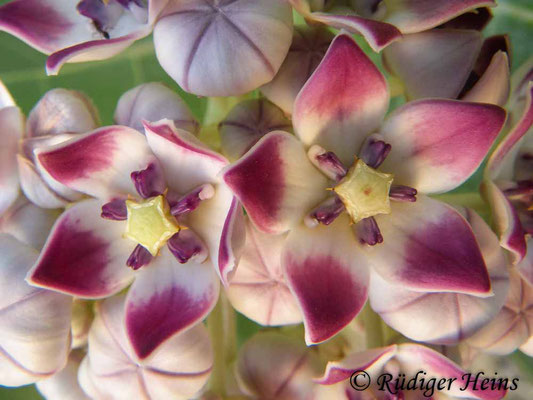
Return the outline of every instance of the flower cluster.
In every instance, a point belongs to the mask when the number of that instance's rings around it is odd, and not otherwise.
[[[46,399],[354,399],[453,398],[500,399],[523,384],[514,376],[482,379],[475,366],[483,356],[512,354],[517,349],[533,357],[533,63],[522,66],[510,77],[510,42],[506,35],[484,37],[483,30],[492,17],[493,0],[12,0],[0,6],[0,28],[47,55],[46,73],[56,75],[64,64],[108,59],[153,32],[155,54],[163,70],[186,92],[207,98],[210,114],[201,121],[178,94],[159,82],[144,83],[122,94],[116,106],[113,125],[102,124],[97,106],[82,92],[59,88],[48,90],[26,116],[0,81],[0,386],[19,386],[34,383]],[[241,321],[261,332],[245,334]],[[357,386],[368,377],[367,387]]]

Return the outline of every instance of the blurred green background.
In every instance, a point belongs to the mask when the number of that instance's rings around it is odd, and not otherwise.
[[[115,106],[122,93],[131,88],[142,83],[153,81],[163,82],[178,92],[188,104],[197,118],[201,119],[206,109],[206,100],[184,92],[169,78],[159,65],[155,57],[151,36],[136,43],[124,52],[110,60],[80,64],[67,64],[61,71],[59,76],[46,77],[44,67],[46,57],[6,33],[0,32],[0,78],[8,88],[23,111],[27,114],[42,95],[51,88],[62,87],[79,90],[91,97],[99,110],[103,124],[111,124]],[[512,65],[513,71],[531,56],[533,47],[533,0],[498,0],[499,6],[494,9],[494,18],[484,32],[486,36],[507,32],[511,36],[512,50]],[[41,399],[37,391],[31,386],[15,389],[4,388],[0,386],[0,399],[11,400],[20,400]],[[243,317],[239,317],[238,322],[239,336],[242,341],[257,330],[257,326]],[[521,354],[517,354],[512,357],[525,373],[529,375],[529,381],[533,380],[531,359]],[[0,0],[1,6],[10,0]]]

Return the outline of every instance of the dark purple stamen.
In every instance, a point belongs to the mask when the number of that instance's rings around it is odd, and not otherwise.
[[[308,226],[316,226],[317,222],[324,225],[328,225],[332,223],[345,209],[344,205],[338,196],[335,195],[329,198],[312,211],[306,218],[305,221]]]
[[[115,0],[125,8],[129,8],[130,4],[133,3],[137,5],[139,7],[145,7],[142,0]]]
[[[82,15],[92,20],[95,27],[106,39],[110,38],[109,32],[115,25],[123,12],[123,7],[113,2],[109,4],[105,4],[100,0],[82,0],[77,5],[77,11]]]
[[[131,172],[131,178],[135,185],[135,187],[140,196],[146,199],[147,198],[158,196],[164,192],[166,188],[166,184],[161,170],[156,164],[150,163],[146,169],[139,171]]]
[[[145,265],[149,264],[153,258],[152,254],[142,246],[143,245],[138,244],[133,251],[126,262],[127,266],[131,267],[133,270],[137,270]]]
[[[211,198],[214,194],[214,189],[212,185],[208,184],[204,184],[194,189],[190,192],[184,196],[180,198],[177,202],[173,203],[171,207],[171,213],[173,216],[177,216],[185,214],[190,212],[194,210],[200,205],[201,201]]]
[[[367,244],[373,246],[384,241],[380,231],[379,227],[374,217],[370,217],[362,220],[357,223],[355,227],[355,231],[359,239],[362,244]]]
[[[182,230],[174,235],[168,240],[167,244],[170,251],[176,258],[182,265],[192,259],[197,262],[202,263],[207,257],[207,250],[201,239],[191,230],[187,229],[188,230]]]
[[[397,201],[404,202],[416,202],[417,190],[408,186],[398,185],[392,185],[389,194],[390,199]]]
[[[510,187],[503,190],[504,194],[509,197],[520,199],[525,197],[529,197],[533,195],[533,180],[522,180],[517,182],[516,182]]]
[[[338,182],[347,174],[347,170],[334,152],[328,152],[319,146],[315,145],[309,149],[308,155],[312,163],[318,168],[327,176],[331,179]]]
[[[126,205],[125,200],[121,199],[115,199],[107,203],[102,206],[101,217],[106,219],[115,220],[119,221],[127,219],[127,209]]]
[[[362,147],[360,154],[360,158],[369,166],[375,169],[380,166],[385,159],[389,153],[391,149],[391,145],[380,139],[380,135],[374,134],[367,138]]]

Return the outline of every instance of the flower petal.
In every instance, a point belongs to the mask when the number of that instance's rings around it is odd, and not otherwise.
[[[296,301],[291,293],[283,273],[281,262],[281,253],[285,243],[286,235],[269,235],[262,233],[255,228],[248,218],[246,224],[246,244],[236,272],[226,292],[233,307],[242,314],[262,325],[271,326],[299,323],[303,320]]]
[[[320,225],[314,228],[307,228],[303,223],[291,229],[282,254],[282,263],[289,286],[300,306],[304,319],[306,344],[322,343],[336,334],[350,322],[360,311],[367,299],[368,274],[368,263],[350,228],[347,216],[341,215],[328,227]]]
[[[0,148],[0,215],[15,201],[19,193],[19,189],[16,154],[18,150],[18,144],[24,133],[24,122],[22,112],[16,107],[5,107],[0,110],[0,138],[2,145]]]
[[[527,247],[525,237],[525,233],[516,210],[498,186],[491,181],[487,180],[482,182],[481,190],[483,195],[491,208],[492,218],[495,230],[499,237],[501,246],[510,252],[512,263],[516,264],[522,260],[525,256],[527,251]]]
[[[467,221],[455,210],[444,203],[419,195],[414,203],[395,202],[391,204],[392,210],[391,215],[379,215],[375,217],[383,237],[383,242],[369,252],[373,267],[384,279],[405,289],[422,292],[452,292],[483,296],[491,295],[490,279],[479,247],[473,232]]]
[[[344,33],[335,38],[321,63],[299,93],[294,106],[293,115],[293,122],[296,133],[307,147],[317,143],[329,151],[333,151],[345,164],[351,164],[355,155],[366,136],[379,126],[389,104],[389,95],[386,81],[375,65],[371,61],[359,48],[353,39]]]
[[[495,6],[496,2],[493,0],[435,0],[429,3],[417,0],[386,0],[387,14],[384,21],[396,26],[402,33],[413,33],[423,31],[435,27],[464,13],[481,7]]]
[[[8,107],[16,105],[14,100],[11,95],[9,91],[0,79],[0,108]]]
[[[430,97],[456,98],[460,93],[471,72],[482,44],[482,36],[478,31],[469,30],[437,29],[414,34],[406,35],[401,39],[387,47],[383,53],[383,61],[389,71],[401,80],[405,89],[406,96],[408,100]]]
[[[262,137],[268,133],[276,130],[291,131],[292,125],[290,121],[286,118],[281,109],[263,98],[247,100],[240,103],[232,109],[226,117],[219,125],[222,152],[231,160],[236,160],[244,154]]]
[[[292,16],[290,7],[284,0],[273,0],[266,2],[259,2],[252,0],[239,0],[213,4],[197,0],[190,0],[183,2],[174,2],[165,9],[164,15],[155,26],[154,35],[154,43],[158,60],[165,71],[186,91],[202,96],[225,96],[243,94],[271,80],[278,70],[289,49],[292,35]],[[216,63],[212,58],[216,54]]]
[[[121,126],[112,126],[98,129],[92,132],[77,136],[72,139],[49,148],[36,150],[37,166],[46,182],[54,189],[57,187],[57,182],[73,189],[101,199],[111,199],[112,197],[129,195],[138,196],[135,186],[130,176],[132,172],[145,169],[151,163],[157,163],[143,135],[133,129]]]
[[[70,324],[71,298],[63,295],[31,287],[24,280],[24,276],[38,256],[37,251],[6,234],[0,234],[0,292],[2,296],[0,300],[0,355],[0,385],[17,386],[31,383],[55,373],[65,365],[70,347]]]
[[[223,179],[243,205],[254,224],[263,232],[274,234],[283,233],[302,220],[305,214],[320,202],[326,195],[327,180],[310,162],[302,145],[295,137],[285,132],[277,131],[266,135],[261,139],[238,161],[226,168],[223,173]]]
[[[526,255],[522,261],[517,265],[517,269],[523,279],[528,282],[530,286],[533,286],[533,240],[530,236],[527,240],[527,251]]]
[[[198,128],[198,124],[188,107],[179,95],[164,85],[158,82],[152,82],[137,86],[123,94],[119,100],[114,115],[114,120],[117,124],[131,127],[143,133],[144,133],[144,127],[141,121],[155,122],[165,118],[172,120],[176,127],[195,133]]]
[[[133,277],[133,271],[125,265],[136,244],[132,241],[123,238],[126,222],[106,220],[100,217],[101,208],[104,203],[96,200],[85,200],[66,210],[59,218],[55,224],[36,264],[28,274],[28,280],[33,285],[69,294],[83,298],[101,298],[117,293],[130,283]]]
[[[321,61],[335,35],[328,28],[321,26],[314,26],[302,25],[294,27],[293,40],[288,55],[273,80],[264,85],[260,89],[262,94],[288,114],[292,114],[293,106],[296,98],[299,92]]]
[[[487,104],[469,103],[442,99],[444,100],[423,100],[411,102],[396,110],[388,117],[380,132],[387,143],[391,144],[392,150],[381,166],[382,171],[394,173],[396,184],[401,184],[416,188],[419,193],[434,193],[448,191],[458,186],[471,176],[480,165],[504,124],[506,115],[504,110],[497,106]]]
[[[372,307],[388,325],[412,340],[443,344],[453,344],[471,335],[492,319],[498,312],[504,304],[509,285],[506,260],[494,234],[487,225],[477,214],[468,209],[466,216],[475,234],[488,269],[494,296],[486,298],[457,293],[446,293],[440,292],[434,293],[414,292],[396,284],[389,283],[378,274],[374,272],[371,277],[369,293],[370,303]]]
[[[159,256],[152,261],[149,266],[140,269],[126,299],[125,312],[125,322],[128,336],[135,352],[140,359],[146,358],[160,345],[174,335],[201,321],[213,308],[218,298],[219,286],[217,278],[210,263],[197,264],[192,262],[182,265],[178,263],[167,247],[163,247]]]

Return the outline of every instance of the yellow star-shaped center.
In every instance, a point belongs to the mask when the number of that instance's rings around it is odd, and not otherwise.
[[[357,159],[346,175],[333,189],[342,201],[345,206],[347,211],[354,223],[356,223],[366,218],[381,214],[389,214],[391,211],[389,195],[390,188],[393,181],[393,175],[379,172],[365,164],[362,160]]]
[[[177,222],[174,216],[171,215],[169,205],[162,194],[144,201],[138,202],[131,200],[126,200],[127,214],[127,223],[125,236],[143,246],[155,257],[158,253],[160,248],[176,233],[182,229]]]

